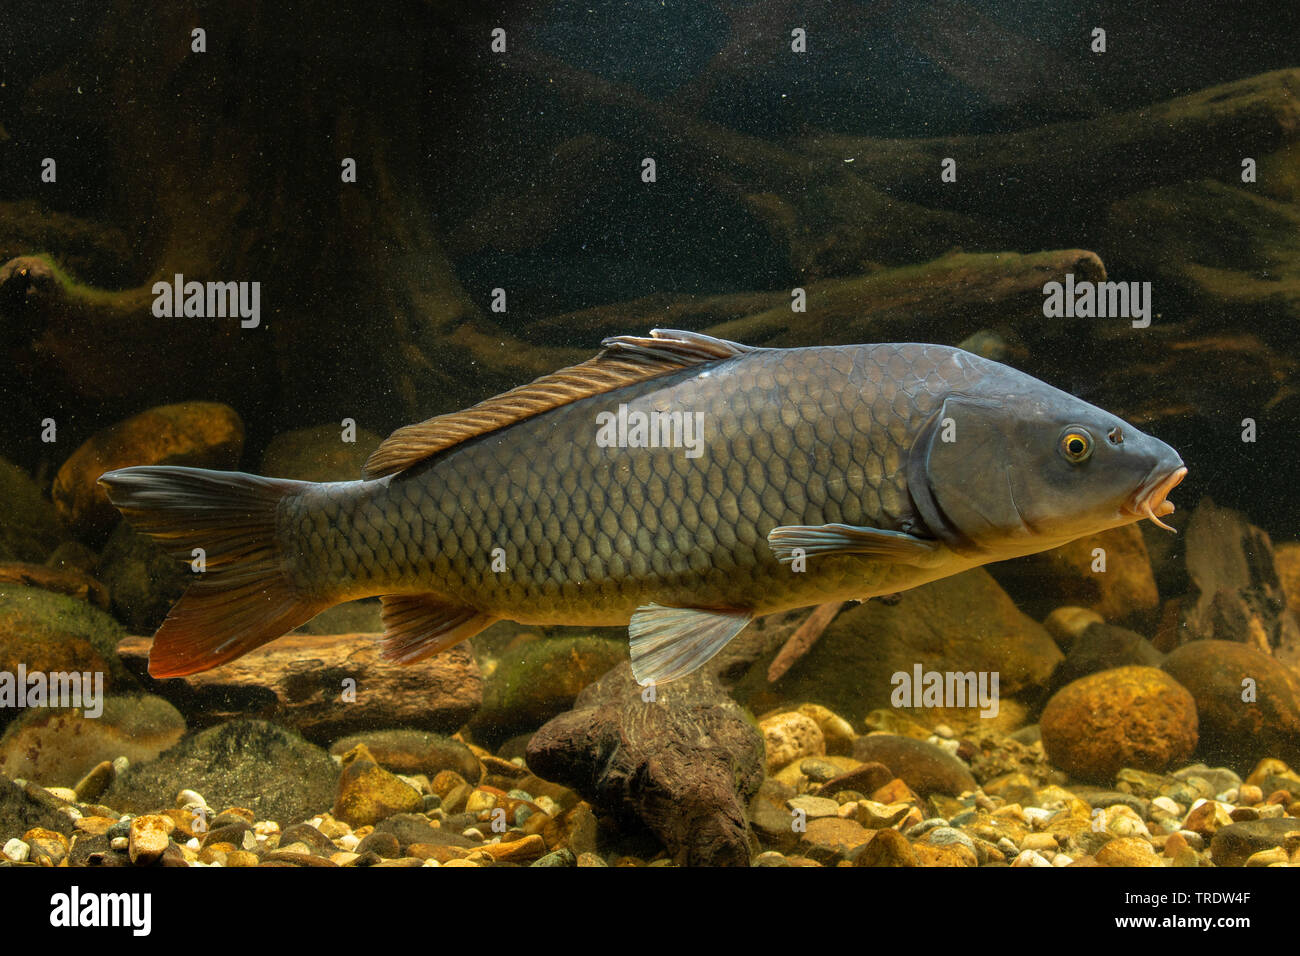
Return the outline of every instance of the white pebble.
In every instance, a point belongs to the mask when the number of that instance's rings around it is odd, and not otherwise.
[[[997,847],[1004,852],[1014,857],[1019,854],[1020,850],[1015,843],[1005,836],[1001,836],[997,842]]]
[[[5,857],[13,862],[26,862],[29,858],[30,848],[28,844],[17,838],[13,838],[4,844],[2,852]]]
[[[1032,850],[1025,850],[1020,853],[1010,865],[1014,867],[1049,867],[1053,865],[1036,851]]]
[[[951,755],[956,756],[957,752],[960,748],[960,741],[953,739],[947,739],[939,737],[935,735],[931,735],[927,742],[933,744]]]
[[[252,851],[256,850],[258,845],[258,838],[251,829],[244,831],[241,843],[242,849]]]
[[[1234,787],[1227,790],[1215,796],[1216,801],[1223,803],[1235,805],[1239,797],[1240,793],[1239,789]]]
[[[1180,805],[1167,796],[1158,796],[1151,801],[1151,808],[1154,810],[1159,810],[1166,814],[1179,816],[1181,818],[1183,812]]]
[[[1055,815],[1055,811],[1051,811],[1037,807],[1027,807],[1023,809],[1024,818],[1036,829],[1041,829],[1046,823],[1050,819]]]
[[[544,812],[549,816],[556,817],[559,813],[559,807],[550,797],[543,795],[535,798],[534,803]]]
[[[126,756],[122,755],[115,758],[112,762],[116,774],[120,775],[126,772],[130,766],[130,761]]]
[[[189,840],[185,844],[188,848],[196,851],[201,848],[201,843],[197,837],[194,837]]]
[[[128,849],[129,841],[127,837],[116,837],[111,840],[110,845],[111,849],[118,851]]]
[[[1052,865],[1060,867],[1067,866],[1073,862],[1073,859],[1069,856],[1063,853],[1057,853],[1052,861]]]
[[[337,843],[345,852],[353,852],[358,844],[362,841],[352,833],[347,833],[338,839]]]
[[[955,737],[955,732],[947,725],[942,723],[937,725],[933,729],[933,733],[938,736],[944,738],[951,738]]]
[[[485,840],[485,836],[481,831],[474,827],[470,827],[462,832],[462,836],[479,841]]]

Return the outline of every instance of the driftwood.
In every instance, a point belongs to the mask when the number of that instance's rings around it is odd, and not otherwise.
[[[308,635],[292,633],[219,668],[181,678],[155,681],[147,676],[147,658],[151,639],[131,636],[118,643],[118,653],[126,667],[153,691],[174,703],[192,725],[205,725],[243,717],[265,719],[296,729],[306,738],[323,743],[351,733],[387,727],[409,727],[450,734],[464,725],[481,704],[483,683],[473,652],[465,643],[419,663],[404,666],[379,660],[379,634]],[[344,700],[347,689],[355,688],[355,700]]]
[[[706,669],[655,689],[653,701],[631,675],[630,665],[624,662],[580,693],[573,710],[548,722],[529,740],[527,764],[540,777],[570,786],[597,805],[627,821],[640,821],[663,842],[677,862],[689,865],[748,865],[751,847],[745,802],[762,783],[765,761],[764,739]]]
[[[1238,174],[1242,144],[1249,143],[1249,155],[1261,156],[1295,142],[1300,128],[1300,70],[1279,70],[1188,94],[1135,110],[1004,134],[920,139],[890,139],[844,136],[817,136],[806,147],[810,154],[841,159],[852,158],[854,171],[884,191],[931,208],[963,210],[984,215],[1002,203],[1009,209],[1031,210],[1082,205],[1187,179],[1226,178]],[[939,180],[940,161],[948,156],[957,160],[959,190]]]
[[[1243,642],[1294,667],[1300,664],[1300,627],[1289,607],[1274,564],[1272,543],[1268,534],[1245,519],[1238,511],[1219,507],[1208,497],[1202,499],[1192,516],[1187,532],[1187,567],[1195,595],[1182,603],[1182,627],[1179,633],[1180,642],[1202,639],[1212,639]]]
[[[769,683],[773,683],[780,679],[812,646],[830,624],[846,602],[832,602],[817,606],[783,646],[769,667],[767,677]]]
[[[12,583],[46,590],[79,598],[105,610],[110,606],[109,593],[104,584],[86,573],[73,569],[62,569],[24,562],[0,562],[0,583]]]

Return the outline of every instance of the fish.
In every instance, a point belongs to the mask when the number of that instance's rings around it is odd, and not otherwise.
[[[984,564],[1055,548],[1080,537],[1148,519],[1167,529],[1168,495],[1188,472],[1175,449],[1116,416],[1013,368],[949,346],[914,342],[783,349],[755,347],[686,331],[655,329],[647,336],[608,337],[595,357],[459,411],[395,430],[370,456],[358,481],[317,483],[177,466],[133,466],[110,471],[98,479],[127,522],[183,562],[202,554],[204,566],[154,634],[148,672],[159,679],[204,671],[250,652],[342,601],[381,597],[384,660],[408,663],[439,653],[502,619],[533,625],[627,626],[632,673],[642,685],[668,683],[699,669],[756,617],[792,609],[892,594]]]

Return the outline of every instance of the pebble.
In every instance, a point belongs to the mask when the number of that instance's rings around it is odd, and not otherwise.
[[[343,768],[339,780],[333,816],[355,827],[375,823],[397,813],[423,811],[424,802],[422,794],[397,776],[379,766],[364,744],[359,744],[343,756]],[[436,787],[440,773],[433,783]]]
[[[1141,837],[1150,838],[1151,834],[1140,816],[1127,805],[1117,804],[1106,808],[1103,812],[1103,817],[1106,831],[1118,837]]]
[[[826,755],[826,742],[823,732],[815,719],[806,714],[797,712],[785,712],[768,717],[759,722],[759,728],[763,734],[767,753],[768,770],[773,773],[797,759],[814,756]]]
[[[482,849],[496,861],[501,862],[531,862],[540,858],[546,853],[546,846],[544,840],[539,835],[530,835],[514,841],[485,844]]]
[[[1162,865],[1152,846],[1147,840],[1138,837],[1116,837],[1107,843],[1096,852],[1095,859],[1103,866],[1132,867],[1152,867]]]
[[[839,804],[833,800],[820,797],[803,795],[792,798],[786,801],[786,805],[792,810],[798,810],[803,812],[806,818],[811,819],[839,816]]]
[[[798,712],[813,719],[818,725],[822,732],[828,752],[848,752],[856,735],[851,724],[846,720],[824,706],[806,702],[798,708]]]
[[[26,842],[16,838],[12,838],[4,844],[2,852],[5,858],[13,862],[26,862],[29,858],[30,848]]]
[[[1181,818],[1184,812],[1182,807],[1177,803],[1168,797],[1164,796],[1160,796],[1153,799],[1150,805],[1153,817],[1160,815],[1176,816]],[[1159,814],[1155,813],[1159,810]]]
[[[158,861],[168,847],[174,824],[169,818],[161,815],[148,814],[137,817],[131,821],[127,846],[131,862],[138,865],[148,865]]]
[[[1209,838],[1222,827],[1230,825],[1233,821],[1228,806],[1213,800],[1199,800],[1192,807],[1184,819],[1182,828]]]
[[[577,865],[577,857],[571,849],[563,848],[543,855],[530,864],[534,867],[571,867]]]
[[[1300,832],[1300,820],[1293,818],[1264,819],[1230,824],[1217,830],[1210,843],[1210,855],[1216,866],[1243,866],[1250,856],[1260,851],[1283,845],[1289,833]]]
[[[1046,824],[1056,813],[1039,807],[1027,807],[1023,809],[1024,819],[1036,829],[1042,829]]]
[[[948,827],[949,820],[939,817],[932,817],[921,821],[908,828],[904,834],[910,839],[917,839],[929,831],[941,827]]]
[[[860,867],[914,867],[920,865],[915,851],[907,839],[896,830],[884,829],[876,832],[869,842],[857,853],[853,860],[854,865]]]
[[[882,829],[893,826],[906,817],[911,808],[908,804],[897,803],[891,804],[884,804],[864,799],[855,803],[856,810],[854,817],[858,823],[869,829]]]
[[[178,808],[194,810],[200,808],[207,810],[208,805],[204,797],[195,791],[190,789],[183,789],[177,795],[174,805]]]
[[[1257,852],[1248,857],[1244,865],[1248,867],[1254,867],[1289,864],[1289,858],[1284,848],[1280,847],[1275,847]]]
[[[817,758],[806,758],[799,763],[799,771],[813,783],[822,784],[826,783],[841,775],[842,771],[838,766],[823,759]]]
[[[1051,833],[1030,833],[1025,836],[1020,845],[1022,850],[1033,851],[1050,850],[1054,851],[1059,847],[1056,839]]]
[[[1014,867],[1051,867],[1052,863],[1046,859],[1036,851],[1031,849],[1027,849],[1017,855],[1011,864]]]
[[[67,857],[69,846],[68,839],[61,833],[42,828],[31,828],[21,838],[29,846],[29,860],[48,866],[57,866]]]
[[[1264,796],[1262,789],[1258,785],[1246,783],[1239,788],[1238,798],[1241,803],[1247,805],[1255,805],[1263,802]]]

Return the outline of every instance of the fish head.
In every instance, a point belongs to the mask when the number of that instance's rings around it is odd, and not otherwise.
[[[1174,448],[1114,415],[1025,374],[990,362],[991,372],[975,385],[948,395],[910,452],[908,486],[918,510],[932,533],[961,553],[1013,555],[1045,550],[1078,538],[1147,518],[1172,531],[1160,518],[1175,509],[1166,497],[1188,472]]]

